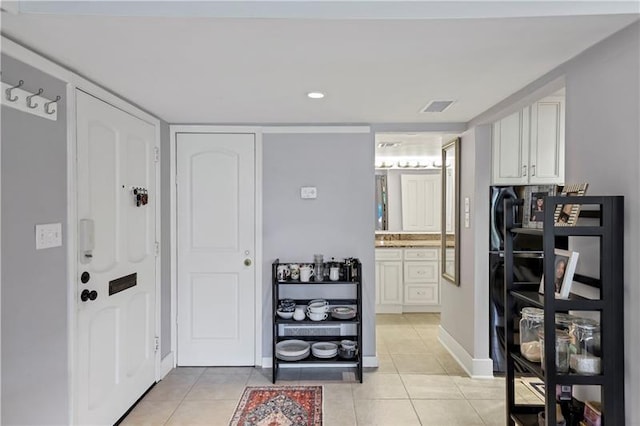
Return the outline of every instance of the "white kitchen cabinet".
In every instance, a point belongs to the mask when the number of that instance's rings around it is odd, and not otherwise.
[[[529,184],[564,184],[565,144],[564,133],[565,111],[563,97],[549,97],[535,103],[531,107],[530,143],[529,148],[530,177]]]
[[[431,248],[409,249],[405,249],[404,254],[404,305],[437,305],[439,302],[439,290],[440,276],[439,253],[440,249],[436,247]]]
[[[519,111],[493,123],[492,148],[492,182],[496,185],[557,184],[564,184],[564,98],[554,96],[545,98]]]
[[[376,308],[376,313],[401,313],[403,300],[403,274],[402,249],[375,249],[375,256]]]
[[[435,232],[439,232],[441,227],[440,217],[441,193],[441,179],[439,174],[402,174],[401,181],[402,229],[406,231]]]

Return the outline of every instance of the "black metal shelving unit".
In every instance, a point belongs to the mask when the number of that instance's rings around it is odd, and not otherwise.
[[[272,265],[272,308],[273,328],[272,351],[272,383],[276,382],[280,366],[292,364],[300,366],[330,364],[334,366],[355,367],[360,384],[363,380],[362,343],[362,266],[359,260],[354,259],[356,272],[352,281],[320,281],[301,282],[296,280],[282,281],[277,281],[277,270],[280,260],[276,259]],[[349,285],[355,287],[355,298],[348,298],[326,299],[330,306],[339,305],[356,306],[356,315],[354,319],[342,320],[335,319],[330,316],[325,320],[320,321],[285,319],[279,317],[276,312],[280,297],[281,287],[294,286],[310,288],[310,292],[319,286],[323,289],[339,285]],[[286,361],[276,358],[276,344],[281,341],[290,339],[313,341],[332,341],[337,343],[341,340],[347,339],[356,341],[358,350],[354,359],[343,359],[338,356],[331,358],[317,358],[312,355],[302,360],[296,361]],[[279,325],[290,324],[298,326],[339,325],[344,324],[356,326],[356,335],[343,335],[339,334],[325,335],[293,336],[280,336]],[[305,305],[315,298],[311,297],[307,299],[295,299],[297,305]]]
[[[555,364],[555,344],[544,344],[545,366],[529,361],[520,355],[519,345],[514,338],[514,313],[505,308],[506,361],[506,410],[507,424],[538,425],[537,413],[544,409],[547,425],[556,425],[556,385],[600,385],[602,408],[602,424],[608,426],[625,424],[624,390],[623,244],[624,240],[623,218],[624,196],[576,196],[570,197],[546,197],[544,202],[545,208],[544,229],[522,228],[520,223],[515,222],[517,208],[523,206],[523,200],[505,200],[505,245],[504,249],[505,265],[505,307],[511,306],[515,300],[543,309],[545,314],[544,331],[547,342],[556,342],[555,313],[573,311],[596,311],[600,312],[602,364],[602,374],[592,376],[558,373]],[[567,299],[556,299],[554,295],[554,255],[558,236],[571,237],[577,236],[598,238],[600,251],[600,277],[596,278],[575,274],[573,280],[600,290],[600,299],[589,299],[573,294]],[[513,237],[518,234],[539,235],[542,241],[544,259],[552,259],[544,262],[544,272],[545,282],[544,295],[539,294],[529,283],[514,282],[513,257]],[[515,389],[516,367],[544,381],[546,390],[544,406],[521,405],[515,403]],[[598,220],[598,226],[554,226],[554,212],[556,205],[579,204],[600,207],[596,210],[583,211],[579,216]]]

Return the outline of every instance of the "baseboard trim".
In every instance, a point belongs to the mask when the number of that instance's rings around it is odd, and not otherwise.
[[[174,352],[171,352],[165,356],[161,361],[160,372],[160,376],[158,380],[162,380],[175,366],[175,361]]]
[[[472,358],[464,348],[440,325],[438,329],[438,336],[440,343],[444,346],[467,373],[467,374],[473,378],[493,378],[493,362],[490,358],[484,359],[478,359]]]

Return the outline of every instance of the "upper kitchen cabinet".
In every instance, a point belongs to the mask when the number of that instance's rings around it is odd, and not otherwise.
[[[564,130],[565,112],[563,96],[551,96],[543,99],[517,112],[498,121],[493,124],[493,147],[492,182],[496,185],[557,184],[564,184]]]
[[[441,182],[439,174],[401,174],[402,220],[402,231],[439,232],[441,227],[440,205],[441,203]]]

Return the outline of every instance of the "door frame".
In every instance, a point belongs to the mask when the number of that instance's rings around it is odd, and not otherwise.
[[[63,229],[63,245],[66,239],[67,269],[67,371],[68,389],[67,393],[69,402],[68,411],[70,424],[76,424],[77,417],[76,408],[76,385],[77,375],[76,371],[77,343],[77,315],[76,311],[77,297],[76,289],[79,273],[77,258],[77,234],[76,230],[77,218],[77,171],[76,162],[77,158],[76,135],[76,90],[80,90],[152,125],[155,130],[154,145],[160,149],[160,120],[154,116],[105,88],[51,60],[44,57],[6,37],[1,35],[3,53],[39,70],[66,83],[66,111],[67,139],[66,143],[67,181],[67,206],[66,225]],[[155,268],[156,274],[156,294],[155,331],[157,336],[161,336],[161,256],[157,256]],[[162,246],[160,215],[161,202],[160,160],[156,164],[156,239]],[[166,373],[161,372],[161,349],[155,353],[155,375],[158,382]]]
[[[254,194],[255,210],[255,219],[254,228],[255,232],[254,281],[254,305],[256,314],[254,327],[255,331],[254,366],[262,366],[262,338],[263,334],[262,307],[262,246],[263,242],[262,229],[262,128],[258,126],[228,126],[206,125],[170,125],[170,234],[171,256],[171,351],[173,357],[173,366],[177,366],[177,249],[177,183],[176,179],[177,167],[177,134],[182,133],[210,133],[225,134],[234,133],[253,134],[255,138],[254,164],[255,168]]]

